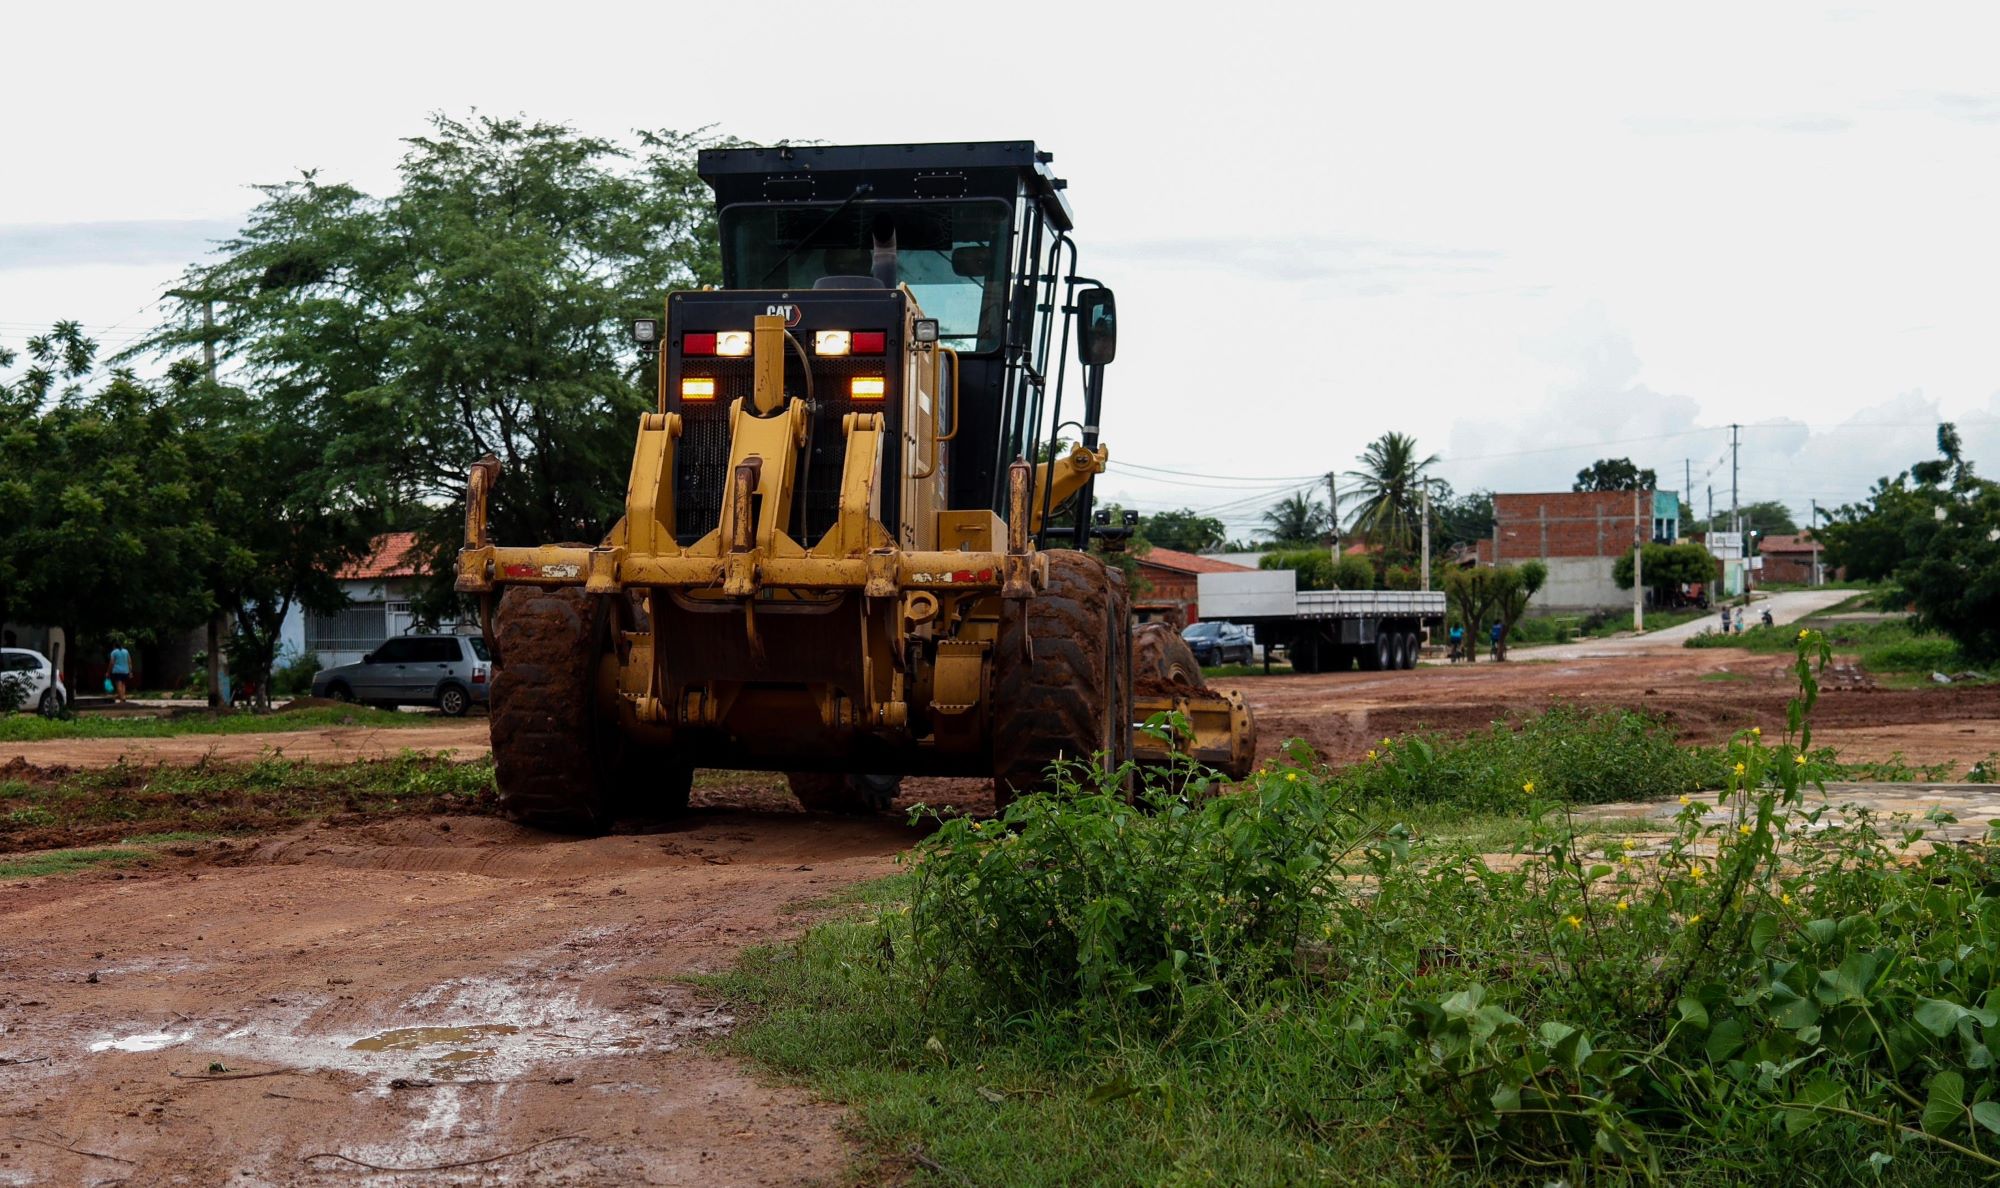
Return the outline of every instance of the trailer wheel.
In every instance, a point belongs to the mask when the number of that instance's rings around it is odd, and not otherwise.
[[[1074,550],[1047,550],[1048,585],[1026,601],[1005,604],[994,654],[993,746],[996,808],[1003,809],[1015,796],[1049,786],[1049,767],[1059,760],[1094,762],[1113,770],[1129,756],[1131,693],[1125,682],[1130,634],[1124,576],[1088,555]]]
[[[788,772],[787,777],[790,791],[806,811],[861,816],[887,811],[900,791],[901,777],[896,775],[854,774],[807,772]]]

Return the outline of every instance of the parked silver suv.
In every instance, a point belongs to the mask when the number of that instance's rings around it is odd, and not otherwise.
[[[312,695],[385,707],[414,704],[433,705],[449,716],[462,716],[472,704],[486,704],[490,688],[491,666],[484,640],[477,636],[413,634],[392,638],[357,662],[324,670],[313,676]]]

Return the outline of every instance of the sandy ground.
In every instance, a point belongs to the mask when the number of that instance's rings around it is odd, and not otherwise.
[[[675,975],[724,967],[740,947],[790,934],[800,923],[795,907],[857,880],[886,874],[911,834],[896,823],[707,811],[669,832],[569,842],[485,818],[414,818],[194,846],[169,869],[134,878],[103,872],[0,887],[0,1184],[304,1184],[308,1183],[785,1184],[836,1179],[850,1159],[835,1112],[699,1050],[701,1041],[733,1023],[732,1007],[675,983]],[[523,1152],[461,1169],[379,1173],[368,1168],[425,1168]]]
[[[916,834],[893,818],[858,821],[801,815],[773,776],[702,777],[693,816],[669,829],[572,842],[481,817],[400,817],[176,846],[150,867],[0,883],[0,1184],[784,1184],[838,1181],[854,1156],[838,1111],[732,1065],[703,1044],[735,1023],[735,1008],[680,984],[680,974],[724,968],[743,946],[792,937],[811,917],[797,909],[852,883],[886,874]],[[1265,751],[1296,735],[1332,762],[1355,758],[1385,735],[1425,728],[1462,732],[1558,703],[1634,706],[1663,715],[1689,740],[1716,741],[1750,724],[1779,727],[1791,686],[1784,658],[1651,642],[1598,655],[1387,672],[1233,680],[1257,711]],[[1850,667],[1830,672],[1815,737],[1852,758],[1971,763],[2000,748],[2000,688],[1878,689]],[[0,745],[0,766],[17,756],[40,767],[255,759],[266,752],[335,762],[420,748],[473,756],[486,750],[485,719],[408,728]],[[1968,821],[2000,813],[1985,789],[1902,789],[1912,806],[1949,800]],[[968,781],[911,781],[903,798],[983,808],[986,790]]]

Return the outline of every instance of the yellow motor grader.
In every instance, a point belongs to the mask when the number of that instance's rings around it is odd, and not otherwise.
[[[496,662],[490,722],[500,796],[516,817],[544,827],[591,832],[623,813],[653,815],[685,807],[695,768],[778,770],[808,809],[861,812],[886,805],[905,774],[992,777],[998,803],[1044,783],[1054,762],[1166,761],[1169,747],[1136,727],[1158,711],[1179,711],[1190,729],[1172,747],[1233,776],[1250,766],[1254,727],[1239,696],[1208,691],[1184,643],[1164,627],[1132,628],[1125,576],[1087,551],[1091,539],[1130,532],[1093,510],[1090,486],[1109,456],[1098,440],[1103,370],[1115,355],[1116,309],[1111,291],[1078,274],[1066,186],[1031,142],[708,149],[698,163],[717,200],[724,288],[668,294],[663,317],[633,323],[636,342],[657,355],[658,410],[640,416],[623,516],[600,543],[507,547],[489,540],[487,510],[501,467],[489,456],[472,469],[456,589],[478,597]],[[1066,409],[1064,385],[1074,335],[1084,392]]]

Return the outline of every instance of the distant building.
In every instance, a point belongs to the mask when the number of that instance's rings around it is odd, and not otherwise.
[[[1757,552],[1762,561],[1758,579],[1764,583],[1817,585],[1829,580],[1843,580],[1845,570],[1827,571],[1811,532],[1794,534],[1778,534],[1757,538]],[[1816,561],[1821,567],[1815,574]]]
[[[1560,492],[1494,495],[1494,529],[1491,539],[1478,542],[1477,557],[1481,564],[1510,564],[1540,559],[1549,569],[1548,579],[1530,605],[1537,611],[1580,611],[1630,606],[1632,594],[1618,587],[1612,575],[1617,558],[1631,551],[1636,535],[1650,542],[1670,544],[1679,540],[1680,507],[1676,491]]]
[[[393,532],[376,537],[367,556],[336,571],[335,579],[349,599],[348,605],[331,615],[305,614],[295,606],[287,618],[281,633],[280,656],[290,658],[309,652],[317,654],[322,668],[355,662],[388,639],[412,631],[420,625],[411,609],[411,597],[427,572],[413,532]],[[441,630],[453,630],[457,624],[441,624]]]
[[[1133,602],[1135,617],[1142,622],[1164,621],[1178,630],[1198,621],[1197,586],[1199,573],[1244,571],[1255,567],[1235,563],[1218,557],[1204,556],[1156,546],[1136,558],[1140,576],[1149,588],[1135,595]]]

